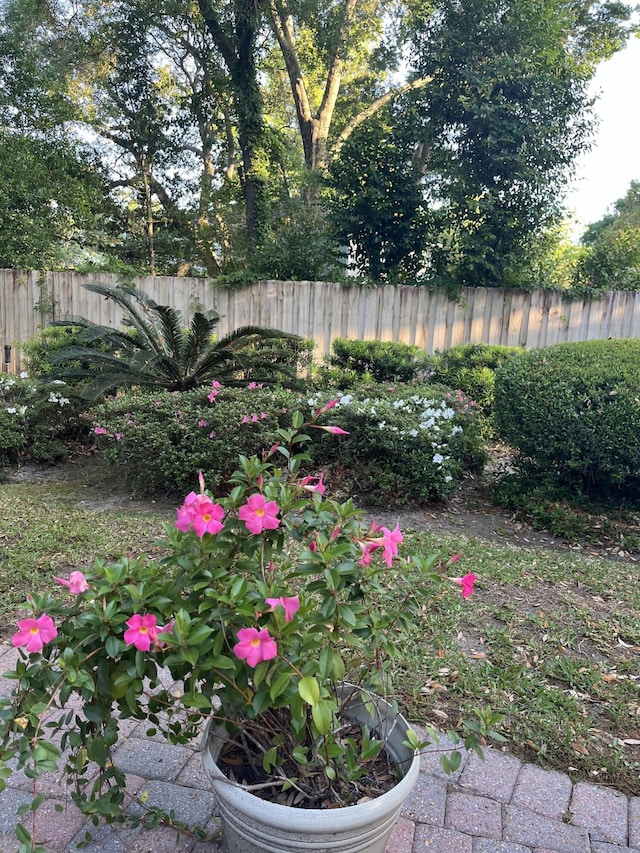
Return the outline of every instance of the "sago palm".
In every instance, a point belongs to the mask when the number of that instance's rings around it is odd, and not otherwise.
[[[123,330],[102,326],[79,316],[53,322],[53,326],[75,326],[78,330],[76,342],[51,354],[50,359],[55,377],[82,385],[87,397],[94,398],[120,388],[136,386],[184,391],[209,384],[214,379],[226,384],[239,384],[250,380],[267,384],[279,383],[292,386],[297,384],[295,369],[286,361],[293,348],[302,343],[300,336],[256,326],[243,326],[216,341],[213,334],[221,316],[215,312],[195,313],[188,328],[184,326],[182,312],[171,307],[157,304],[154,300],[134,287],[125,285],[114,287],[98,283],[83,284],[87,290],[114,301],[124,311]]]

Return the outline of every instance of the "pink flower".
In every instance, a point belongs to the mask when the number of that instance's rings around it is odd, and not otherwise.
[[[381,528],[383,535],[383,542],[384,548],[382,557],[386,562],[388,567],[391,567],[393,558],[398,555],[398,545],[404,540],[398,524],[396,526],[392,532],[386,527]]]
[[[203,419],[202,419],[198,421],[198,427],[203,428],[207,426],[208,426],[208,424],[207,420]]]
[[[473,585],[477,578],[474,574],[468,573],[463,577],[457,578],[453,578],[453,581],[461,586],[462,590],[461,589],[463,598],[467,598],[472,594],[473,590]]]
[[[69,588],[69,590],[73,595],[78,595],[90,588],[82,572],[80,571],[75,571],[70,573],[68,581],[67,579],[56,577],[53,579],[60,584]]]
[[[136,614],[126,622],[128,629],[124,635],[124,641],[129,645],[134,645],[136,649],[143,651],[149,651],[151,643],[157,643],[158,630],[156,625],[157,621],[155,616],[150,614],[143,616]]]
[[[323,483],[323,476],[322,473],[319,477],[309,476],[303,478],[300,482],[301,487],[311,492],[317,491],[320,495],[324,494],[326,488]],[[314,480],[318,482],[313,483]]]
[[[255,628],[242,628],[237,633],[239,642],[232,648],[234,653],[240,660],[246,660],[248,665],[255,668],[261,661],[273,659],[277,654],[277,643],[270,635],[267,629],[262,629],[259,631]]]
[[[253,381],[249,383],[248,388],[253,390],[258,389],[262,389],[263,387],[263,383],[257,383]]]
[[[204,499],[196,502],[194,506],[191,525],[198,538],[202,538],[205,532],[212,534],[216,534],[221,531],[223,527],[222,520],[224,517],[224,510],[221,505],[212,503],[206,496],[198,496]]]
[[[250,423],[250,419],[248,415],[245,414],[242,419],[243,420],[238,423],[247,424],[245,423]]]
[[[212,390],[207,396],[208,402],[213,402],[215,398],[218,394],[222,384],[215,380],[212,380]]]
[[[317,428],[328,432],[335,435],[348,435],[349,433],[341,428],[337,426],[332,425],[330,426],[318,426]]]
[[[211,431],[208,436],[211,440],[212,439],[216,437],[216,435],[215,431]]]
[[[258,493],[249,497],[247,503],[240,508],[238,515],[239,519],[244,521],[247,528],[252,534],[259,534],[265,529],[275,529],[280,525],[280,520],[276,517],[279,512],[279,508],[275,501],[266,501],[263,495]]]
[[[322,406],[315,410],[315,414],[316,416],[322,413],[330,410],[336,406],[339,402],[339,398],[335,398]]]
[[[292,597],[266,598],[266,604],[270,605],[269,609],[272,613],[277,606],[282,606],[285,612],[285,621],[290,622],[300,606],[299,596],[294,596]]]
[[[163,626],[158,626],[156,629],[156,635],[155,644],[158,649],[164,649],[168,644],[164,641],[159,639],[158,635],[164,633],[169,634],[173,634],[173,629],[175,624],[175,620],[171,619],[170,622]]]
[[[12,636],[12,643],[14,647],[25,646],[28,653],[36,653],[41,651],[44,644],[53,640],[57,635],[57,630],[51,617],[43,613],[40,617],[23,619],[18,622],[18,626],[19,630]]]
[[[115,433],[114,436],[116,440],[116,441],[120,441],[122,437],[122,434],[120,433]]]
[[[201,539],[206,531],[211,534],[219,533],[223,526],[222,521],[224,514],[224,509],[218,504],[214,504],[206,494],[192,492],[187,495],[183,504],[177,511],[177,519],[175,525],[177,529],[185,533],[192,529]]]
[[[99,435],[107,435],[109,431],[105,428],[98,426],[94,428],[94,434]]]

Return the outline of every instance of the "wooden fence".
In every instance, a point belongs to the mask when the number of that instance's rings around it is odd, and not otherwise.
[[[333,338],[374,339],[415,344],[428,353],[462,343],[480,342],[536,348],[560,342],[605,338],[640,337],[640,293],[624,291],[607,292],[602,299],[570,301],[555,292],[543,291],[529,292],[481,288],[463,289],[457,302],[427,288],[404,286],[372,287],[315,282],[262,282],[236,289],[220,288],[203,279],[170,277],[140,277],[134,284],[161,304],[170,305],[182,311],[187,325],[194,311],[213,309],[223,316],[218,328],[220,336],[242,325],[254,324],[296,333],[316,342],[315,356],[318,360],[329,353]],[[119,277],[112,275],[84,275],[66,272],[43,273],[0,270],[0,345],[12,346],[9,363],[3,359],[2,369],[13,374],[21,370],[19,343],[31,339],[49,321],[78,315],[115,328],[122,318],[115,305],[82,287],[83,282],[96,281],[116,286]]]

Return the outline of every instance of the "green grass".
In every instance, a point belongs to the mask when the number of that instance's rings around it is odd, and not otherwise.
[[[442,551],[462,554],[455,573],[473,572],[479,577],[474,595],[464,602],[457,592],[437,596],[415,629],[415,642],[408,645],[395,679],[400,701],[412,722],[456,729],[461,719],[473,717],[473,707],[488,707],[504,716],[498,730],[507,738],[507,749],[522,759],[570,773],[573,778],[610,784],[629,794],[640,795],[640,746],[640,728],[640,592],[638,564],[565,552],[489,543],[466,536],[447,537],[405,530],[404,553]],[[174,518],[171,508],[102,510],[105,483],[74,483],[10,484],[0,485],[0,623],[4,640],[12,635],[19,606],[29,592],[51,590],[52,578],[92,563],[96,556],[113,558],[124,553],[152,553],[165,524]]]

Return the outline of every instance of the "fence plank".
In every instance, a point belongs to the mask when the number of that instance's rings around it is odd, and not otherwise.
[[[196,310],[216,310],[222,317],[216,331],[219,337],[241,326],[255,324],[294,332],[315,341],[317,360],[329,354],[333,338],[340,336],[352,339],[399,341],[417,345],[428,354],[460,343],[475,342],[542,347],[556,342],[612,337],[640,337],[640,293],[619,291],[605,294],[601,300],[569,301],[560,293],[547,291],[527,292],[480,288],[463,288],[458,303],[435,291],[405,286],[366,287],[313,282],[263,282],[239,288],[219,288],[205,279],[170,277],[140,277],[133,284],[161,304],[171,305],[182,312],[186,326]],[[18,344],[33,337],[50,320],[78,315],[107,326],[118,327],[123,315],[114,303],[86,290],[82,285],[89,280],[117,286],[117,275],[88,276],[71,272],[33,272],[0,270],[0,343],[13,346],[10,372],[17,373],[22,368]]]

